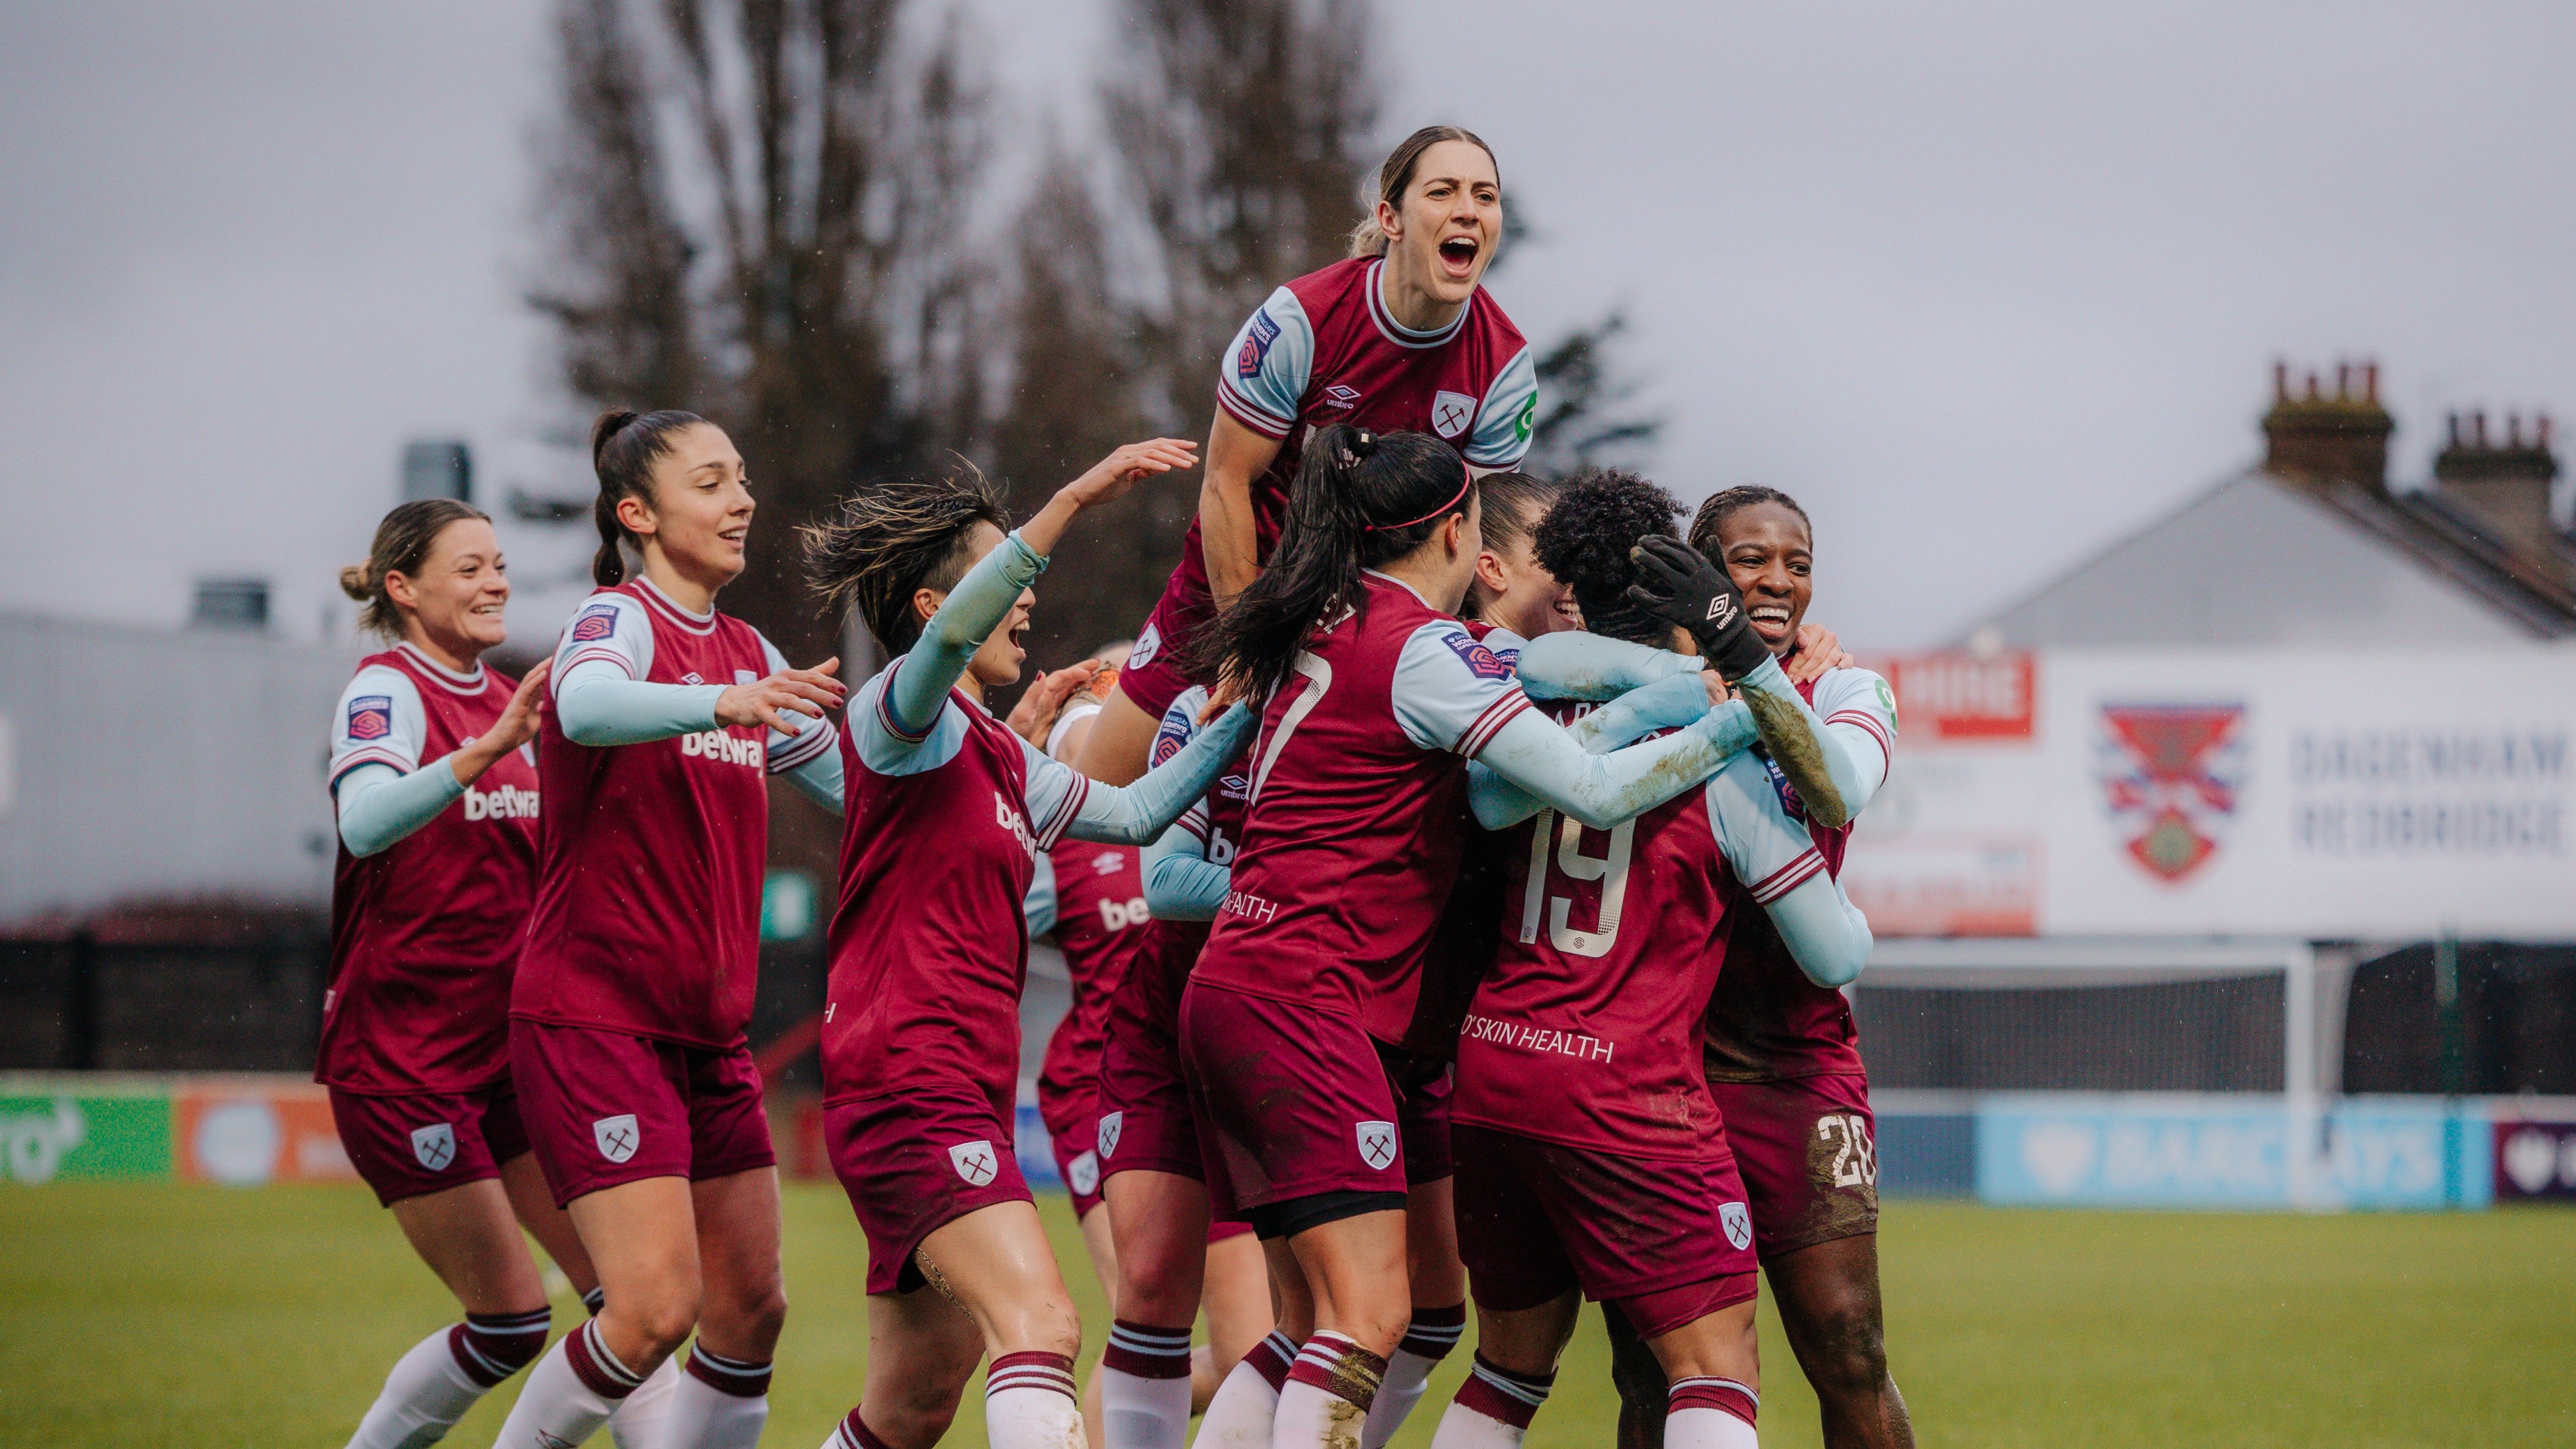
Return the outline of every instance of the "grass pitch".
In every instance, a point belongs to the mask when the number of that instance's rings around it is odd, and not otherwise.
[[[2134,1446],[2562,1446],[2575,1443],[2576,1215],[2542,1210],[2456,1215],[2322,1217],[2009,1211],[1946,1203],[1895,1202],[1882,1233],[1892,1359],[1924,1445],[2124,1449]],[[0,1191],[0,1444],[325,1449],[342,1444],[397,1355],[455,1312],[364,1189],[60,1184]],[[864,1350],[863,1242],[837,1190],[795,1184],[786,1197],[787,1278],[792,1305],[765,1444],[793,1449],[821,1443],[857,1393]],[[1616,1411],[1596,1316],[1589,1314],[1527,1449],[1603,1445]],[[1765,1445],[1815,1445],[1815,1407],[1765,1308]],[[1041,1198],[1095,1351],[1107,1318],[1062,1197]],[[1420,1449],[1468,1361],[1464,1348],[1448,1361],[1397,1445]],[[447,1442],[489,1445],[517,1381],[482,1403]],[[971,1389],[950,1444],[981,1444],[980,1387]],[[558,1328],[580,1317],[569,1296],[557,1302]]]

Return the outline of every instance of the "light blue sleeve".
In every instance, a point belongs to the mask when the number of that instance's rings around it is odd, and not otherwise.
[[[1057,922],[1059,905],[1055,875],[1050,857],[1042,853],[1035,858],[1032,882],[1024,901],[1024,916],[1027,934],[1032,940],[1050,933]]]
[[[1729,763],[1707,787],[1708,818],[1730,869],[1771,919],[1803,974],[1818,985],[1836,989],[1858,978],[1874,943],[1864,915],[1847,901],[1805,823],[1788,815],[1766,764],[1748,753]]]
[[[452,767],[443,757],[408,775],[385,763],[363,763],[347,771],[336,783],[338,832],[352,855],[363,858],[380,853],[426,825],[465,792]]]
[[[1858,809],[1854,802],[1865,803],[1871,790],[1843,737],[1827,728],[1774,659],[1768,659],[1735,684],[1741,695],[1762,695],[1775,706],[1767,711],[1755,702],[1755,716],[1766,744],[1800,786],[1811,816],[1829,829],[1846,825]],[[1806,785],[1795,768],[1803,753],[1805,758],[1820,759],[1833,795],[1828,799]]]
[[[1196,807],[1144,849],[1140,857],[1148,912],[1157,919],[1181,921],[1211,921],[1230,889],[1230,868],[1205,859],[1205,815]]]
[[[1474,428],[1462,452],[1466,460],[1478,468],[1509,469],[1518,466],[1532,446],[1538,387],[1531,351],[1526,347],[1499,372],[1482,399]]]
[[[1535,698],[1607,701],[1632,690],[1681,674],[1696,675],[1706,667],[1700,659],[1580,631],[1560,631],[1529,639],[1520,649],[1515,669],[1524,690]]]
[[[1064,833],[1081,840],[1142,846],[1157,839],[1195,802],[1205,795],[1227,763],[1238,754],[1255,721],[1247,706],[1237,702],[1173,756],[1123,788],[1092,781],[1030,749],[1033,759],[1072,776],[1078,801]],[[1030,808],[1034,818],[1039,812],[1036,770],[1032,767]]]
[[[1623,746],[1656,729],[1681,729],[1711,712],[1705,682],[1696,673],[1675,676],[1632,691],[1581,716],[1564,729],[1588,753],[1598,755]],[[1543,809],[1543,803],[1479,762],[1469,762],[1470,804],[1480,821],[1493,820],[1512,824]],[[1717,708],[1745,709],[1740,703],[1730,702]]]
[[[1294,293],[1284,285],[1275,290],[1238,331],[1221,359],[1218,399],[1226,414],[1263,436],[1284,439],[1297,424],[1311,377],[1315,345],[1314,328]]]
[[[811,756],[802,763],[778,772],[789,784],[815,803],[836,813],[843,813],[845,791],[844,766],[839,749],[831,748]]]
[[[642,743],[716,728],[715,705],[725,686],[654,683],[629,678],[613,661],[595,658],[582,661],[549,682],[559,722],[567,738],[583,746],[600,747]]]
[[[1731,702],[1670,735],[1598,756],[1588,754],[1563,728],[1533,708],[1512,716],[1474,758],[1532,797],[1538,806],[1553,807],[1595,829],[1608,829],[1637,816],[1707,779],[1756,737],[1748,714]],[[1486,829],[1502,829],[1527,814],[1494,819],[1479,809],[1477,820]]]
[[[892,678],[879,694],[879,707],[870,714],[867,727],[884,733],[897,745],[917,746],[929,733],[970,660],[1046,566],[1046,560],[1027,547],[1015,530],[973,567],[944,600],[912,649],[886,669]]]

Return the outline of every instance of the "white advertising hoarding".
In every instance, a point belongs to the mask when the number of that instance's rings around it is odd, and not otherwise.
[[[2062,650],[1981,660],[1949,655],[1872,662],[1896,683],[1901,721],[1894,774],[1855,831],[1843,879],[1880,934],[2261,934],[2319,938],[2461,936],[2576,940],[2576,866],[2568,835],[2576,807],[2576,651],[2537,649],[2473,654],[2260,650]]]

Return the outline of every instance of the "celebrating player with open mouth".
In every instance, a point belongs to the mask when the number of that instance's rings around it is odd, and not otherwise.
[[[1413,1012],[1427,940],[1453,885],[1464,829],[1465,760],[1478,759],[1516,786],[1600,829],[1637,814],[1715,770],[1731,715],[1611,755],[1593,756],[1528,703],[1509,670],[1455,620],[1480,551],[1475,484],[1457,453],[1435,437],[1333,426],[1319,433],[1303,459],[1276,561],[1210,629],[1207,664],[1264,706],[1243,839],[1226,898],[1182,1001],[1183,1046],[1215,1195],[1263,1235],[1287,1321],[1315,1324],[1278,1396],[1274,1445],[1334,1444],[1354,1406],[1364,1416],[1411,1317],[1399,1096],[1380,1051],[1401,1042]]]
[[[590,1263],[528,1150],[507,1059],[509,987],[536,877],[539,782],[530,751],[547,664],[517,683],[481,664],[480,654],[503,642],[509,587],[497,538],[485,515],[460,502],[432,498],[398,506],[381,523],[365,564],[342,571],[343,590],[364,604],[361,625],[396,642],[363,660],[337,706],[330,773],[342,845],[334,882],[332,964],[315,1077],[329,1086],[333,1113],[350,1159],[467,1314],[404,1355],[350,1442],[357,1449],[390,1449],[437,1439],[485,1393],[544,1350],[551,1320],[545,1288],[519,1230],[523,1224],[596,1306]]]
[[[1706,1449],[1753,1445],[1757,1397],[1752,1230],[1741,1185],[1701,1070],[1698,1026],[1737,911],[1757,905],[1778,920],[1800,967],[1828,982],[1857,976],[1870,944],[1866,926],[1840,897],[1803,822],[1789,819],[1760,756],[1744,753],[1708,784],[1602,833],[1544,810],[1517,831],[1512,900],[1495,965],[1478,991],[1459,1046],[1456,1122],[1460,1238],[1470,1265],[1479,1320],[1477,1365],[1435,1435],[1436,1449],[1496,1449],[1517,1443],[1544,1398],[1583,1296],[1615,1302],[1675,1382],[1666,1417],[1670,1442]],[[1677,629],[1630,598],[1635,539],[1670,534],[1677,507],[1667,494],[1635,475],[1604,474],[1579,482],[1540,526],[1538,558],[1572,588],[1589,630],[1646,645],[1672,645]],[[1739,612],[1729,629],[1739,658],[1762,658],[1762,643]],[[1561,703],[1542,706],[1569,720],[1588,707]]]
[[[1741,911],[1706,1019],[1706,1075],[1747,1188],[1753,1238],[1787,1337],[1818,1399],[1827,1444],[1911,1449],[1909,1414],[1887,1368],[1875,1241],[1877,1206],[1874,1131],[1855,1025],[1843,994],[1811,980],[1767,920]],[[1724,565],[1743,594],[1753,629],[1784,661],[1804,651],[1801,628],[1812,594],[1812,527],[1792,498],[1771,488],[1741,487],[1715,494],[1696,512],[1691,543]],[[1781,792],[1807,826],[1828,869],[1838,873],[1854,817],[1886,776],[1897,726],[1893,694],[1876,673],[1845,667],[1803,684],[1849,770],[1840,825],[1816,821],[1798,789]],[[1630,1442],[1653,1445],[1660,1365],[1615,1318],[1610,1324],[1620,1386]]]
[[[1011,1148],[1027,936],[1023,908],[1039,855],[1065,837],[1138,845],[1158,836],[1202,793],[1251,728],[1250,711],[1237,706],[1180,754],[1124,788],[1097,784],[1039,751],[984,710],[984,691],[1019,678],[1033,582],[1074,515],[1122,496],[1145,477],[1195,465],[1194,444],[1160,438],[1122,448],[1066,487],[1014,534],[993,491],[973,472],[865,488],[807,536],[810,570],[827,600],[854,604],[894,659],[857,693],[842,748],[850,795],[822,1040],[828,1151],[868,1239],[871,1345],[863,1396],[829,1441],[840,1449],[928,1449],[945,1431],[977,1362],[990,1355],[985,1420],[995,1449],[1061,1449],[1083,1437],[1072,1372],[1081,1327]]]
[[[698,1334],[667,1414],[667,1443],[735,1448],[755,1443],[766,1416],[771,1357],[786,1309],[780,1275],[778,1182],[758,1076],[743,1035],[755,997],[759,900],[767,846],[767,776],[780,773],[830,808],[840,807],[840,763],[825,710],[843,698],[835,662],[794,671],[753,628],[714,609],[716,592],[741,572],[753,504],[743,461],[723,431],[690,413],[605,413],[593,429],[599,590],[575,613],[558,646],[538,754],[545,799],[537,896],[511,999],[511,1061],[532,1145],[557,1202],[566,1206],[606,1293],[602,1313],[563,1340],[533,1371],[497,1442],[508,1449],[554,1449],[582,1442],[693,1330]],[[621,549],[641,554],[642,575],[628,582]]]
[[[1193,642],[1214,614],[1247,587],[1275,548],[1301,458],[1318,429],[1344,424],[1377,432],[1424,430],[1452,443],[1479,470],[1512,469],[1528,451],[1536,398],[1536,376],[1526,342],[1479,282],[1501,242],[1503,213],[1498,164],[1481,139],[1455,126],[1421,128],[1394,149],[1379,170],[1377,202],[1352,237],[1350,258],[1279,287],[1245,323],[1223,357],[1199,512],[1185,537],[1181,562],[1139,637],[1119,686],[1093,732],[1082,764],[1096,778],[1122,782],[1142,770],[1158,720],[1192,677]]]

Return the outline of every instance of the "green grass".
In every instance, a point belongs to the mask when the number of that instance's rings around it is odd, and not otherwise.
[[[2075,1213],[1893,1203],[1882,1236],[1892,1356],[1924,1444],[2068,1449],[2144,1446],[2564,1446],[2576,1442],[2576,1216],[2541,1210],[2446,1216],[2300,1216]],[[363,1189],[61,1184],[0,1190],[0,1444],[328,1448],[342,1443],[394,1357],[454,1311]],[[857,1392],[865,1341],[862,1238],[836,1190],[800,1184],[786,1199],[790,1314],[766,1444],[794,1449],[820,1443]],[[1615,1410],[1596,1318],[1588,1315],[1528,1449],[1602,1445]],[[1815,1407],[1765,1310],[1765,1445],[1816,1444]],[[1105,1317],[1062,1198],[1042,1199],[1095,1348]],[[1419,1449],[1468,1360],[1461,1349],[1397,1444]],[[505,1385],[448,1442],[488,1445],[514,1389]],[[980,1398],[971,1392],[950,1443],[981,1444]]]

